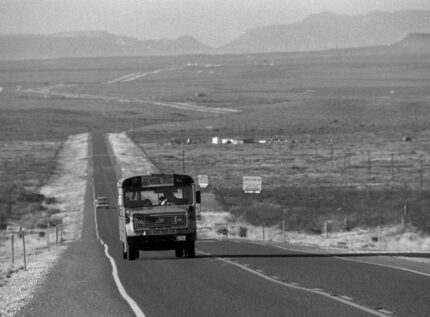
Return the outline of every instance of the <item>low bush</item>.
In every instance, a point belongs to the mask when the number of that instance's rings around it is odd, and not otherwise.
[[[245,195],[241,189],[223,188],[218,187],[214,190],[217,199],[224,209],[244,218],[253,225],[279,225],[284,217],[287,230],[296,230],[314,232],[322,230],[325,222],[329,221],[332,231],[347,231],[357,227],[375,227],[379,225],[398,224],[403,220],[415,226],[422,232],[430,232],[430,215],[427,210],[430,203],[430,196],[428,192],[419,192],[402,188],[388,188],[374,189],[323,187],[302,188],[296,187],[281,187],[265,190],[260,194]],[[405,214],[404,205],[408,206]]]
[[[45,197],[44,202],[46,204],[53,204],[57,203],[57,199],[54,197]]]
[[[221,227],[223,228],[220,228],[217,230],[217,234],[223,235],[227,235],[228,234],[228,230],[227,227]]]
[[[239,227],[239,236],[242,237],[247,237],[247,232],[248,228],[246,227],[241,227],[243,226]]]

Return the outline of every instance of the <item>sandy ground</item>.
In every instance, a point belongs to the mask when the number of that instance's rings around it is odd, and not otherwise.
[[[119,173],[122,177],[127,177],[135,175],[142,174],[156,173],[158,170],[147,158],[146,156],[142,154],[142,150],[124,133],[109,133],[108,136],[108,141],[110,145],[114,155],[116,159],[116,164],[115,168],[117,171],[117,177]]]
[[[22,257],[17,257],[14,265],[8,264],[5,272],[0,278],[0,315],[5,317],[12,316],[23,306],[30,301],[34,292],[42,285],[50,268],[55,264],[62,253],[67,247],[67,243],[79,238],[81,233],[88,161],[88,134],[81,134],[68,137],[58,156],[57,168],[53,175],[41,189],[40,192],[48,196],[57,198],[58,203],[51,207],[59,209],[58,217],[63,218],[64,233],[63,237],[65,241],[62,245],[51,244],[50,248],[28,248],[27,271],[24,270]],[[33,241],[28,241],[30,247]]]

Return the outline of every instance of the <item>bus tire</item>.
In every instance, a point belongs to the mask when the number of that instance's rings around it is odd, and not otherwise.
[[[185,248],[186,256],[186,257],[190,258],[194,258],[195,256],[195,241],[191,241],[187,243]]]
[[[175,247],[175,256],[178,258],[182,258],[184,255],[184,250],[182,246],[179,245]]]
[[[133,245],[129,244],[128,245],[128,250],[127,254],[128,256],[128,260],[131,261],[138,259],[139,255],[139,249],[135,248]]]

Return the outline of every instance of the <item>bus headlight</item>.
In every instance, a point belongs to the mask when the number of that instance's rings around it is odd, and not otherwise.
[[[180,225],[185,223],[184,218],[184,216],[178,216],[174,217],[176,218],[175,220],[176,224]]]

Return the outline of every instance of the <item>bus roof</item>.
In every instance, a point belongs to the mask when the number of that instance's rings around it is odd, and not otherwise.
[[[146,187],[172,186],[189,185],[194,183],[193,179],[190,175],[172,174],[151,174],[149,175],[137,175],[120,179],[118,182],[118,187],[126,188],[127,187],[141,188]]]

